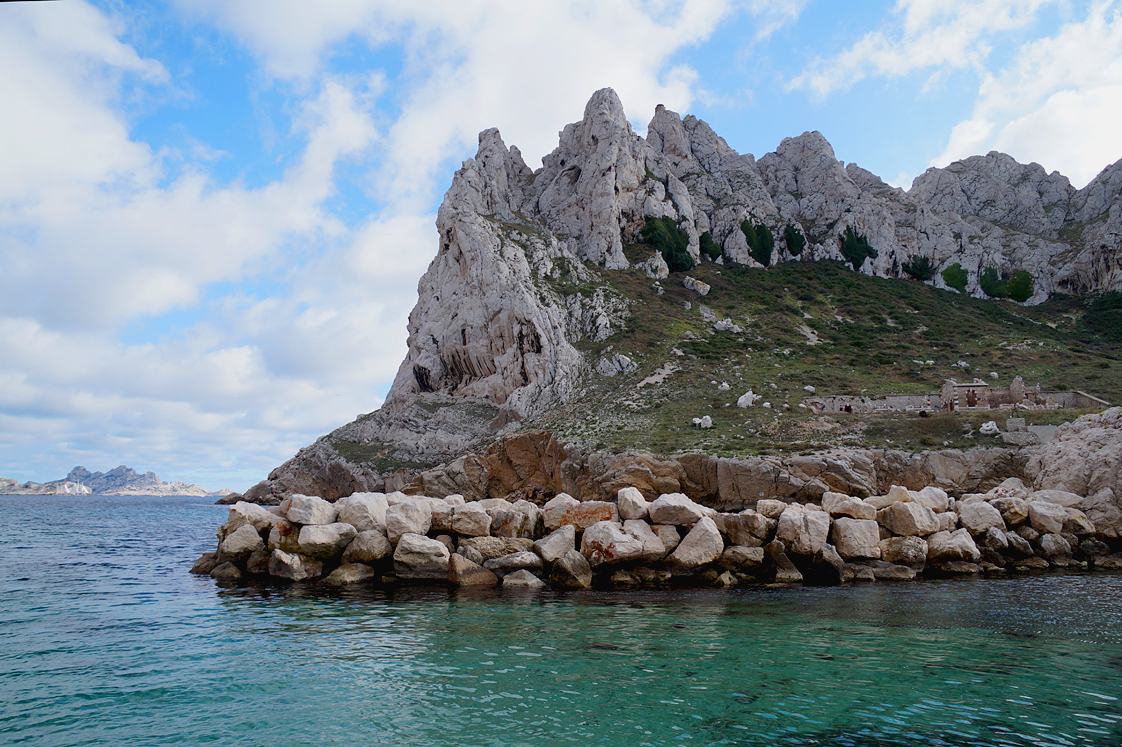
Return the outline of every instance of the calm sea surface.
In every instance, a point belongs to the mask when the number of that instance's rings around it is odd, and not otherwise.
[[[467,596],[434,589],[389,594],[275,586],[225,589],[187,573],[194,558],[212,547],[227,510],[204,499],[1,496],[4,538],[0,545],[0,744],[69,745],[802,745],[880,746],[899,745],[1122,745],[1122,574],[1101,574],[814,589]]]

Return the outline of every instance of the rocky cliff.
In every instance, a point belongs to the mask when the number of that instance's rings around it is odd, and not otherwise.
[[[418,286],[419,299],[409,318],[408,351],[382,409],[342,428],[304,450],[250,492],[258,499],[300,491],[335,497],[380,486],[395,467],[416,468],[456,457],[467,449],[507,434],[586,395],[581,382],[595,371],[606,374],[634,369],[631,359],[604,347],[636,314],[634,301],[605,278],[612,271],[641,268],[654,279],[668,274],[663,257],[635,245],[648,218],[670,218],[686,238],[688,254],[700,264],[703,234],[720,248],[722,266],[758,266],[741,225],[746,219],[768,226],[776,237],[774,262],[844,260],[838,238],[848,229],[865,238],[875,255],[859,264],[860,273],[888,278],[904,277],[904,265],[923,257],[932,269],[930,284],[945,288],[940,271],[956,263],[967,273],[966,293],[981,297],[980,277],[987,267],[1004,276],[1027,270],[1032,279],[1031,303],[1040,303],[1056,292],[1076,294],[1122,288],[1122,161],[1108,168],[1082,190],[1074,190],[1066,178],[997,153],[966,159],[918,177],[909,191],[894,188],[854,164],[844,165],[818,131],[787,139],[760,159],[736,152],[705,123],[658,106],[644,138],[634,133],[613,90],[595,92],[581,120],[563,128],[557,147],[534,172],[494,129],[480,133],[478,153],[457,171],[438,214],[439,251]],[[787,229],[801,236],[806,245],[798,253],[784,242]]]
[[[22,494],[51,495],[87,495],[91,494],[110,495],[175,495],[208,496],[227,495],[229,490],[210,492],[197,485],[179,481],[163,482],[153,471],[141,474],[124,464],[107,472],[91,472],[83,466],[76,466],[65,478],[43,484],[30,482],[21,484],[12,479],[0,478],[0,494],[18,495]]]

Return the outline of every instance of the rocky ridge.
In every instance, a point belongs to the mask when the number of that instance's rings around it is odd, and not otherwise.
[[[1065,177],[996,153],[967,159],[920,175],[908,192],[893,188],[860,167],[838,161],[825,137],[815,131],[784,140],[776,150],[758,159],[735,151],[703,121],[658,107],[643,138],[634,133],[613,90],[594,93],[580,122],[565,126],[556,148],[534,172],[494,129],[480,133],[478,153],[457,172],[438,214],[439,250],[418,288],[419,300],[409,319],[409,349],[381,410],[364,416],[305,449],[246,495],[256,501],[278,500],[296,491],[334,498],[385,484],[388,463],[414,468],[457,457],[469,448],[504,436],[577,398],[583,378],[626,368],[627,360],[591,358],[580,347],[607,341],[630,322],[631,302],[602,278],[602,272],[637,267],[664,277],[666,266],[658,255],[631,262],[626,253],[649,218],[670,218],[688,238],[688,254],[700,262],[700,236],[707,232],[724,251],[720,261],[756,267],[740,225],[747,217],[770,226],[777,237],[776,262],[842,259],[836,236],[850,227],[866,237],[876,253],[859,270],[880,277],[903,277],[903,266],[913,257],[926,257],[935,269],[932,284],[944,287],[939,270],[958,262],[968,273],[968,293],[981,296],[979,277],[986,266],[1007,274],[1026,269],[1034,276],[1034,303],[1055,292],[1080,293],[1122,288],[1122,162],[1110,166],[1082,190],[1074,190]],[[807,239],[797,258],[786,249],[781,235],[790,224]]]

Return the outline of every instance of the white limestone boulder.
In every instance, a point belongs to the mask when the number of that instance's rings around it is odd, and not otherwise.
[[[265,545],[258,530],[251,524],[244,524],[227,535],[225,539],[219,544],[219,555],[222,561],[243,560],[249,557],[254,551],[265,551]]]
[[[374,529],[359,532],[346,548],[342,557],[342,563],[359,563],[372,564],[392,556],[393,548],[384,534],[381,530]]]
[[[614,521],[604,520],[591,525],[583,533],[581,543],[581,553],[587,558],[592,567],[639,560],[643,557],[644,547],[641,539],[624,531],[621,525]]]
[[[829,514],[820,510],[809,510],[801,504],[794,503],[787,506],[779,518],[776,531],[776,538],[784,543],[789,552],[804,555],[812,555],[818,552],[828,540],[831,522]]]
[[[882,509],[877,512],[877,521],[895,535],[904,536],[926,536],[939,531],[939,521],[932,510],[918,503],[897,501]]]
[[[444,543],[415,533],[404,533],[400,537],[393,555],[394,572],[399,578],[410,579],[447,579],[450,554]]]
[[[534,543],[534,551],[541,556],[545,563],[550,564],[554,562],[569,551],[575,549],[576,532],[574,525],[564,525]]]
[[[854,519],[865,520],[876,520],[876,508],[862,500],[840,493],[828,491],[823,494],[821,501],[822,508],[833,517],[847,516]]]
[[[359,534],[353,525],[343,522],[337,522],[324,525],[306,525],[301,528],[298,540],[302,555],[315,558],[331,558],[341,555],[352,540]]]
[[[693,526],[689,532],[670,555],[667,561],[672,567],[683,570],[693,570],[714,562],[720,557],[724,550],[724,542],[713,519],[703,515]]]
[[[341,498],[335,503],[337,521],[351,524],[359,532],[371,530],[385,530],[385,517],[388,505],[384,494],[379,492],[360,492]]]
[[[936,532],[927,538],[928,546],[928,560],[937,563],[943,563],[955,561],[963,561],[973,563],[980,562],[981,554],[968,530],[962,528],[952,532]]]
[[[698,504],[682,493],[671,493],[661,495],[649,505],[649,519],[652,524],[662,524],[680,526],[690,526],[706,515],[706,511]]]
[[[431,529],[431,512],[427,504],[419,501],[411,500],[389,506],[386,515],[386,531],[387,537],[391,543],[396,546],[403,535],[408,534],[424,535]]]
[[[990,504],[984,501],[962,504],[959,513],[959,523],[973,535],[983,535],[989,528],[994,527],[1004,531],[1006,527],[1000,511]]]
[[[624,520],[648,520],[650,503],[646,500],[640,491],[634,487],[623,487],[617,493],[617,505],[620,517]]]
[[[566,493],[559,493],[545,504],[543,508],[543,518],[546,530],[551,531],[558,529],[562,525],[565,514],[571,509],[580,504],[581,502]]]
[[[879,559],[881,555],[880,546],[880,526],[875,520],[865,519],[856,519],[845,515],[834,520],[831,532],[831,540],[838,554],[845,559]]]
[[[642,551],[639,559],[646,562],[661,560],[668,552],[664,543],[645,521],[636,519],[624,521],[623,526],[624,532],[638,539],[642,544]]]
[[[1032,527],[1043,534],[1053,533],[1058,534],[1062,532],[1064,522],[1067,517],[1067,512],[1064,506],[1044,501],[1032,501],[1027,503],[1030,523]]]
[[[307,525],[324,525],[334,523],[336,519],[336,511],[334,505],[320,497],[294,494],[287,499],[286,518],[294,524]]]
[[[476,502],[470,502],[452,508],[451,528],[453,532],[465,536],[489,536],[492,519],[491,515]]]
[[[271,553],[268,564],[268,571],[271,576],[292,581],[299,581],[316,578],[322,575],[323,568],[322,561],[304,557],[298,554],[291,554],[275,548]]]

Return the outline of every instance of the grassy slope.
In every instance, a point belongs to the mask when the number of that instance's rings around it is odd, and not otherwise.
[[[869,278],[834,262],[789,262],[766,270],[719,266],[708,262],[687,273],[713,286],[705,298],[682,287],[680,274],[660,282],[666,292],[657,294],[654,282],[637,271],[601,271],[602,278],[635,302],[628,329],[600,345],[581,344],[593,356],[608,348],[628,355],[640,365],[637,373],[612,378],[590,377],[583,397],[562,412],[526,424],[526,430],[546,428],[567,439],[610,450],[640,449],[663,453],[699,450],[726,456],[820,449],[836,445],[881,446],[911,450],[993,444],[994,440],[966,434],[990,418],[1004,425],[1005,413],[937,415],[921,420],[916,414],[814,416],[798,406],[811,384],[819,395],[935,392],[948,376],[963,380],[998,372],[997,385],[1008,385],[1017,374],[1048,389],[1080,389],[1113,403],[1122,402],[1122,340],[1109,324],[1093,332],[1084,319],[1087,301],[1063,297],[1035,307],[971,298],[914,282]],[[702,319],[699,303],[742,326],[744,333],[716,332]],[[1058,423],[1082,413],[1071,411],[1025,413],[1029,423]],[[736,408],[735,401],[750,387],[774,407]],[[669,362],[679,368],[661,384],[638,387],[639,382]],[[691,419],[711,415],[715,426],[706,432],[692,428]],[[723,393],[714,382],[727,381],[731,388]],[[962,359],[971,365],[966,371],[953,365]],[[821,342],[813,346],[807,332]]]

